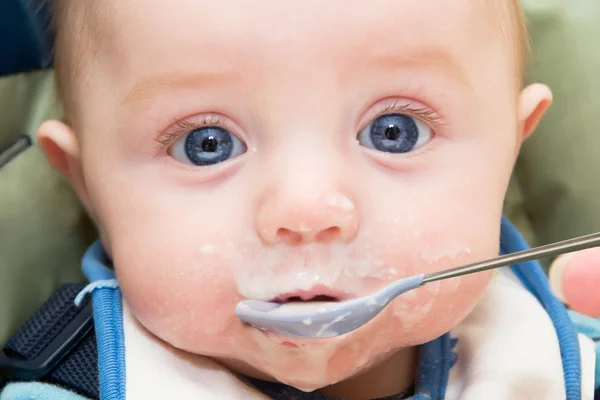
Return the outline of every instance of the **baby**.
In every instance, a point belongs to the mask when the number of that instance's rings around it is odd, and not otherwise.
[[[553,311],[546,287],[536,289],[525,271],[538,271],[538,266],[472,275],[427,285],[392,302],[377,318],[348,335],[318,340],[281,337],[242,323],[234,314],[236,303],[246,299],[286,302],[322,299],[340,301],[367,295],[400,278],[486,259],[523,246],[517,233],[502,217],[503,198],[520,148],[552,101],[549,89],[540,83],[523,88],[522,76],[528,48],[526,30],[517,0],[373,0],[369,1],[265,0],[127,0],[56,1],[56,71],[67,122],[49,121],[40,126],[38,138],[52,166],[66,176],[99,228],[102,244],[90,249],[86,271],[95,284],[92,295],[117,294],[114,328],[123,335],[121,378],[112,379],[100,346],[101,398],[312,399],[590,399],[590,347],[568,347],[555,329],[565,310]],[[106,386],[121,388],[118,397],[109,397]],[[583,379],[564,379],[573,367]],[[100,310],[95,304],[97,333],[101,331]]]

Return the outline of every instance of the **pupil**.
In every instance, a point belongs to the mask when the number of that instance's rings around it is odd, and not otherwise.
[[[385,130],[385,137],[389,140],[396,140],[399,138],[400,134],[400,129],[395,125],[389,125]]]
[[[203,151],[208,152],[216,152],[218,147],[218,140],[213,136],[209,136],[202,141],[201,146]]]

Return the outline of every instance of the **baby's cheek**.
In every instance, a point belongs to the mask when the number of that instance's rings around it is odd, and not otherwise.
[[[403,343],[418,344],[432,340],[447,332],[467,316],[480,299],[489,281],[491,273],[487,272],[474,275],[461,277],[448,280],[429,283],[418,289],[404,294],[394,301],[387,312],[390,319],[395,321],[391,324],[402,329]],[[395,335],[397,341],[397,329]]]
[[[162,257],[156,253],[149,256],[139,254],[121,267],[117,263],[117,271],[124,296],[136,318],[148,329],[159,337],[177,347],[196,352],[202,348],[216,346],[225,332],[234,321],[234,307],[240,299],[237,295],[229,267],[216,255],[204,255],[200,257],[194,255],[193,260],[174,257]],[[115,260],[119,259],[117,254]]]

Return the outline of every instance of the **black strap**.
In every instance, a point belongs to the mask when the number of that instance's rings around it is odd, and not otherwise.
[[[22,360],[32,360],[39,356],[49,345],[56,338],[62,333],[69,324],[77,318],[83,307],[87,306],[91,296],[87,296],[81,307],[76,307],[73,300],[85,285],[68,284],[62,286],[33,316],[6,345],[4,349],[5,355],[11,359]],[[64,387],[81,395],[93,399],[99,399],[99,393],[96,338],[93,327],[60,363],[49,372],[41,381]]]

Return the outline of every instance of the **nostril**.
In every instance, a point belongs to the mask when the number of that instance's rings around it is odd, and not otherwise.
[[[303,239],[302,234],[299,233],[286,228],[279,228],[277,232],[277,237],[279,238],[287,244],[292,245],[298,245],[302,243]]]
[[[334,240],[341,236],[341,229],[338,227],[331,227],[326,229],[325,229],[320,232],[316,235],[316,240],[320,242],[329,242]]]

